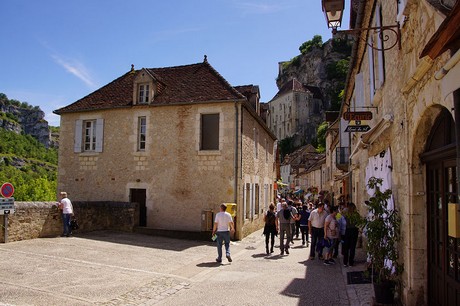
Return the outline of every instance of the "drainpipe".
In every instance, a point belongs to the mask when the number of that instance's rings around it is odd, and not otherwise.
[[[239,115],[238,106],[238,102],[235,102],[235,142],[234,163],[234,203],[237,203],[238,173],[238,151],[239,147],[238,134],[238,127],[239,129],[238,123]]]
[[[456,150],[457,182],[457,203],[460,203],[460,89],[456,89],[453,94],[454,108],[455,125],[456,139]]]

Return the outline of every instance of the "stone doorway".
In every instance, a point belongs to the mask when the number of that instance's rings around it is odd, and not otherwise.
[[[130,189],[130,201],[133,202],[137,202],[139,205],[139,226],[143,227],[147,226],[147,218],[146,197],[146,189]]]
[[[455,124],[450,113],[444,109],[440,113],[434,124],[427,142],[426,150],[422,157],[426,165],[426,179],[427,201],[426,205],[427,213],[427,237],[428,305],[460,305],[460,239],[448,236],[448,203],[457,203],[457,186],[456,179],[457,173],[455,143]]]

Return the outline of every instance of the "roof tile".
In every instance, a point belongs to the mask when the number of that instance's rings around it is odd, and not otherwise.
[[[151,68],[147,69],[157,80],[160,84],[161,89],[151,105],[164,105],[180,103],[194,103],[245,100],[245,97],[228,83],[206,60],[202,63],[180,66],[160,68]],[[83,98],[67,106],[54,111],[57,114],[85,111],[107,109],[122,107],[129,107],[133,105],[133,100],[134,80],[137,73],[141,70],[134,70],[125,74]]]

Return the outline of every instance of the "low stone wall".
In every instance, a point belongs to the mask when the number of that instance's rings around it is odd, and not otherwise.
[[[62,219],[60,210],[57,207],[56,202],[15,202],[15,213],[8,216],[8,242],[31,239],[42,237],[52,237],[59,236],[62,232]],[[138,225],[139,217],[139,207],[137,203],[117,202],[73,202],[74,212],[80,226],[78,232],[86,232],[98,230],[115,230],[132,232]],[[4,217],[0,215],[0,242],[5,242],[4,235]]]

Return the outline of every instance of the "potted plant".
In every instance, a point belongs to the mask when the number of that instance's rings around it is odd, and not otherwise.
[[[401,220],[397,210],[388,207],[388,203],[393,192],[389,189],[382,191],[381,188],[383,180],[379,178],[371,177],[368,182],[367,187],[374,190],[374,194],[369,200],[365,202],[369,212],[365,222],[365,230],[367,238],[367,250],[370,260],[375,296],[377,303],[388,304],[392,303],[394,299],[395,286],[399,276],[402,272],[403,266],[398,262],[399,258],[398,245],[400,238],[400,230]]]

